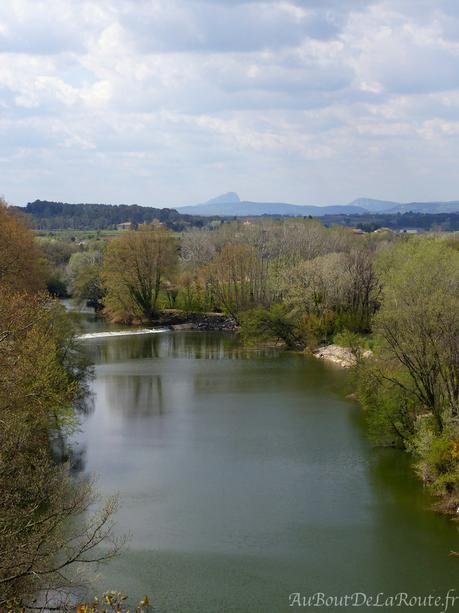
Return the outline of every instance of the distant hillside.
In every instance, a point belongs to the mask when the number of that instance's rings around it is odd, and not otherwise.
[[[375,212],[379,213],[394,209],[400,206],[400,203],[392,201],[388,201],[366,198],[358,198],[349,204],[363,208],[366,212]]]
[[[196,215],[182,215],[174,209],[166,208],[156,208],[138,205],[84,204],[73,204],[37,200],[18,210],[31,217],[32,226],[37,229],[45,230],[58,229],[98,230],[115,228],[118,223],[129,222],[135,224],[150,223],[156,220],[173,230],[179,231],[191,226],[201,227],[213,220],[208,217],[203,218]]]
[[[365,213],[365,209],[352,203],[348,205],[317,206],[313,205],[295,205],[286,203],[272,202],[261,202],[241,201],[235,192],[229,192],[201,204],[177,207],[177,211],[186,214],[195,214],[203,216],[215,215],[224,216],[249,216],[272,215],[299,216],[319,216],[328,214],[343,213],[355,214],[356,213]]]
[[[180,207],[176,208],[180,213],[204,216],[249,216],[272,215],[299,216],[320,216],[341,214],[390,213],[420,212],[425,213],[450,213],[459,212],[459,201],[443,202],[403,203],[366,198],[359,198],[347,204],[322,206],[310,205],[296,205],[279,202],[259,202],[241,201],[238,195],[234,192],[229,192],[201,204]]]

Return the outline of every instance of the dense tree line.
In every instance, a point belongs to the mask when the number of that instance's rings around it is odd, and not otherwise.
[[[157,221],[162,223],[172,230],[181,231],[190,226],[202,227],[212,222],[215,218],[179,214],[175,209],[165,208],[156,208],[138,205],[84,204],[74,204],[36,200],[20,210],[29,217],[34,228],[44,230],[60,229],[91,230],[116,229],[117,224],[129,222],[135,225]]]
[[[459,213],[455,212],[451,213],[425,213],[409,211],[404,213],[372,213],[341,215],[328,215],[322,218],[322,221],[327,224],[338,224],[350,227],[355,227],[363,230],[369,232],[382,228],[389,228],[395,231],[415,230],[434,231],[446,231],[448,232],[459,231]]]

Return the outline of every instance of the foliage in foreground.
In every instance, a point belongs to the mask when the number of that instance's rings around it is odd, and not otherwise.
[[[149,597],[145,596],[133,607],[127,605],[128,596],[121,592],[117,591],[108,591],[103,593],[101,597],[95,596],[91,602],[76,604],[73,602],[75,597],[71,594],[64,596],[57,607],[50,603],[46,603],[39,605],[35,602],[32,609],[44,613],[49,611],[58,610],[62,613],[148,613],[152,608]],[[20,599],[16,598],[11,598],[0,610],[1,613],[26,613],[27,609],[21,605]]]
[[[21,255],[21,248],[14,241],[28,240],[27,231],[16,217],[0,206],[0,242],[4,253],[14,256],[2,262],[0,270],[0,571],[0,610],[4,610],[7,602],[14,602],[16,607],[27,609],[34,606],[34,602],[57,604],[58,595],[72,589],[72,578],[79,567],[86,568],[90,562],[100,562],[115,555],[122,542],[112,538],[112,516],[116,508],[116,500],[111,499],[95,507],[98,498],[91,484],[70,478],[68,465],[63,462],[61,441],[75,425],[74,404],[80,398],[85,369],[66,317],[61,307],[53,301],[47,293],[35,291],[44,285],[44,278],[39,276],[39,267]],[[29,264],[35,275],[31,280],[28,268]],[[109,544],[102,551],[99,547],[101,543]],[[33,250],[27,257],[35,256]]]
[[[113,591],[105,592],[101,598],[96,597],[90,604],[81,604],[76,608],[76,613],[146,613],[151,610],[151,605],[148,596],[146,596],[133,608],[126,608],[127,596],[121,592]]]

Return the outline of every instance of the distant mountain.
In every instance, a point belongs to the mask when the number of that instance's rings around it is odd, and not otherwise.
[[[349,204],[360,207],[369,212],[383,212],[391,210],[400,206],[400,202],[391,201],[387,201],[368,198],[358,198]]]
[[[226,193],[211,199],[204,203],[208,205],[217,204],[222,204],[241,203],[240,199],[237,193],[233,192],[228,192]]]
[[[348,205],[314,206],[316,205],[295,205],[286,203],[270,202],[261,202],[241,201],[238,195],[234,192],[229,192],[201,204],[178,207],[176,209],[179,213],[186,214],[206,216],[249,216],[272,215],[297,216],[319,216],[329,214],[336,214],[340,213],[353,214],[363,213],[367,210],[352,203]]]
[[[420,202],[404,203],[366,198],[359,198],[347,204],[322,206],[312,205],[296,205],[279,202],[261,202],[241,201],[238,195],[234,192],[229,192],[200,204],[179,207],[175,208],[179,213],[204,216],[237,216],[241,217],[267,215],[296,216],[308,216],[319,217],[327,215],[342,214],[387,213],[404,213],[408,212],[431,213],[450,213],[459,212],[459,201],[441,202]]]

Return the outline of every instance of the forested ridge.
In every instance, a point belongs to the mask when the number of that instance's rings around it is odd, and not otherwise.
[[[17,208],[30,218],[33,228],[43,230],[54,229],[95,230],[116,229],[117,224],[130,222],[134,225],[156,221],[163,223],[172,230],[179,231],[191,226],[202,226],[212,222],[213,218],[179,214],[175,209],[165,208],[156,208],[147,206],[119,204],[74,204],[36,200],[23,208]]]

